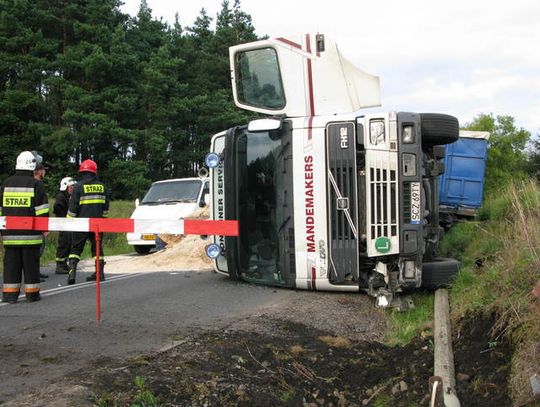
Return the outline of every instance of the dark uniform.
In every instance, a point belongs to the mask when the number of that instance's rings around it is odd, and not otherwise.
[[[40,299],[40,248],[43,242],[42,232],[30,230],[1,230],[5,252],[4,257],[4,279],[2,301],[13,303],[17,301],[20,292],[22,275],[24,269],[24,291],[28,301],[36,301]],[[0,190],[1,216],[42,216],[47,217],[49,213],[48,199],[43,184],[33,178],[33,171],[17,170],[15,174],[4,181]]]
[[[67,217],[94,218],[99,218],[106,217],[109,207],[109,201],[108,192],[104,184],[100,181],[94,173],[88,172],[81,172],[81,177],[78,183],[74,187],[70,202]],[[68,284],[75,284],[76,269],[85,245],[86,241],[90,239],[92,256],[96,257],[96,242],[94,232],[73,232],[72,239],[72,244],[69,256],[69,271]],[[104,266],[104,261],[100,259],[100,279],[104,280],[103,268]],[[96,277],[95,273],[86,280],[93,281]],[[100,243],[100,257],[104,254]]]
[[[62,231],[58,235],[58,240],[56,254],[56,259],[57,265],[56,270],[56,274],[67,274],[68,270],[67,262],[71,247],[72,241],[72,232]],[[64,218],[67,216],[70,196],[66,189],[65,191],[59,191],[56,196],[55,202],[53,208],[53,212],[55,216]]]

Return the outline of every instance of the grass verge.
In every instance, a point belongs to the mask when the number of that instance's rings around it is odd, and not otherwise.
[[[419,335],[424,338],[433,335],[433,315],[434,309],[433,305],[434,297],[433,293],[425,292],[418,292],[411,295],[413,301],[415,305],[415,309],[410,309],[404,312],[400,312],[392,309],[388,311],[388,318],[390,327],[386,342],[390,345],[397,345],[402,346],[407,344],[414,338]]]
[[[497,314],[497,321],[492,330],[494,334],[507,336],[511,341],[515,349],[512,361],[511,397],[516,405],[526,405],[533,402],[528,378],[534,373],[538,373],[538,359],[531,358],[531,354],[540,354],[540,187],[536,182],[528,181],[509,185],[507,189],[487,198],[486,203],[478,215],[482,222],[475,226],[474,231],[463,254],[464,266],[452,290],[451,303],[453,317],[458,318],[469,313]],[[461,233],[459,229],[455,233]]]
[[[469,314],[497,315],[497,320],[492,329],[492,335],[504,335],[511,341],[515,350],[512,360],[511,397],[516,405],[528,405],[533,402],[528,378],[538,372],[538,359],[530,355],[540,356],[540,187],[534,180],[511,184],[505,189],[487,197],[478,215],[478,221],[456,224],[445,236],[440,247],[440,256],[458,258],[462,263],[462,268],[453,286],[450,298],[453,321]],[[433,296],[425,293],[418,293],[412,296],[417,308],[403,313],[389,311],[390,327],[388,341],[392,344],[405,344],[416,335],[430,334],[433,312]]]

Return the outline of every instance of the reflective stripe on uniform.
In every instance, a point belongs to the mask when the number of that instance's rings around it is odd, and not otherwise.
[[[36,293],[40,291],[40,285],[39,283],[37,284],[25,284],[24,291],[25,289],[25,293]]]
[[[80,198],[80,202],[78,202],[82,205],[87,204],[104,204],[106,199],[105,195],[101,195],[95,194],[97,195],[87,195]]]
[[[105,199],[96,199],[94,200],[81,200],[80,203],[81,205],[94,204],[105,204]]]
[[[39,245],[43,243],[43,239],[42,235],[3,235],[3,241],[4,245]]]
[[[69,218],[73,218],[77,216],[75,213],[68,211],[67,216],[65,217]]]
[[[60,262],[62,262],[66,260],[66,258],[62,258],[56,257],[55,261]]]
[[[35,208],[35,212],[37,216],[44,214],[49,213],[49,204],[42,204],[44,205],[36,206]]]
[[[24,187],[5,187],[4,190],[4,192],[16,193],[20,193],[31,194],[31,196],[34,196],[34,188]],[[25,195],[23,196],[27,196],[29,195]]]
[[[80,256],[75,254],[69,254],[68,258],[71,259],[76,259],[80,260]]]
[[[3,292],[8,293],[16,293],[20,292],[20,283],[13,284],[11,283],[4,283],[3,286]]]

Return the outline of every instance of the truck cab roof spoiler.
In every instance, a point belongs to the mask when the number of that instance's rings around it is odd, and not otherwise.
[[[270,115],[284,115],[288,117],[299,117],[351,112],[364,108],[381,106],[379,78],[361,70],[348,61],[339,51],[335,42],[327,39],[321,34],[306,34],[306,35],[275,38],[234,46],[229,49],[232,85],[235,104],[243,109]]]

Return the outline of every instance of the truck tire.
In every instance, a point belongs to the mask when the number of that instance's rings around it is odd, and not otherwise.
[[[135,252],[142,255],[147,254],[149,253],[153,246],[151,245],[133,245]]]
[[[434,258],[432,261],[423,263],[422,270],[422,287],[429,290],[434,290],[439,288],[451,286],[459,270],[460,264],[457,260],[448,258]]]
[[[428,113],[420,114],[421,122],[422,144],[426,146],[443,145],[452,143],[458,140],[459,136],[459,124],[458,119],[453,116],[444,114]]]

